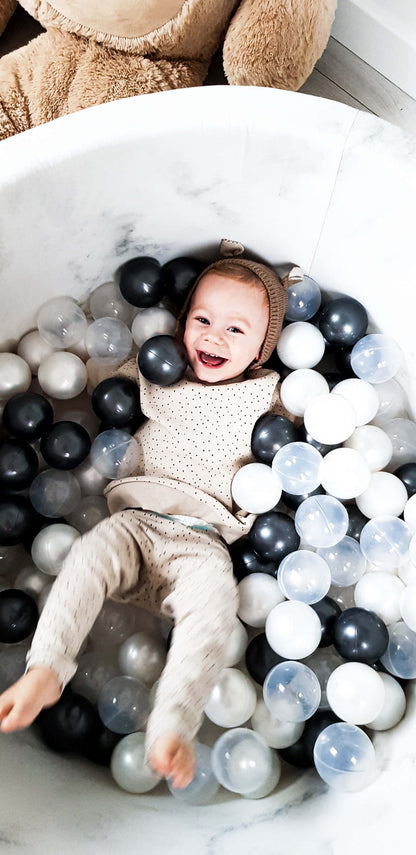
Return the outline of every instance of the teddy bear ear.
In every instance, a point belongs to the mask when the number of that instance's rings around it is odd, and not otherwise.
[[[219,254],[224,257],[237,257],[243,254],[245,250],[244,246],[240,242],[230,239],[222,239],[220,242]]]
[[[302,270],[299,266],[294,265],[290,267],[289,271],[281,278],[282,284],[285,290],[286,290],[293,285],[303,280],[304,274]]]

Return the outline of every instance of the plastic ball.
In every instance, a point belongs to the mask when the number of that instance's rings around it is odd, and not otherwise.
[[[256,691],[250,679],[241,671],[231,668],[223,668],[210,694],[205,707],[205,714],[213,723],[225,728],[235,728],[245,723],[253,714],[256,704]]]
[[[238,616],[245,623],[250,626],[257,627],[264,627],[268,615],[274,606],[283,601],[284,597],[276,579],[269,575],[262,573],[251,573],[241,580],[238,586],[239,598]]]
[[[166,335],[173,336],[176,325],[176,319],[174,315],[166,309],[158,306],[147,309],[145,309],[136,315],[131,328],[133,339],[138,348],[141,348],[145,341],[157,335]]]
[[[98,697],[97,705],[99,714],[105,726],[116,733],[127,734],[137,730],[143,729],[147,721],[149,710],[149,692],[145,685],[137,679],[127,676],[120,676],[112,679],[104,685]]]
[[[329,387],[327,382],[323,376],[316,370],[306,368],[296,370],[290,373],[283,381],[281,385],[280,394],[283,405],[289,412],[296,416],[303,416],[307,405],[315,396],[329,393]]]
[[[48,583],[47,577],[33,564],[29,564],[20,570],[15,577],[13,587],[17,590],[23,591],[37,601],[40,595]]]
[[[277,346],[277,353],[282,362],[288,367],[292,369],[313,368],[321,359],[325,350],[325,342],[323,337],[319,330],[311,324],[302,321],[298,321],[290,324],[282,330]]]
[[[414,463],[416,459],[416,423],[408,419],[402,418],[397,418],[385,423],[383,427],[393,444],[393,451],[389,467],[394,470],[406,464]]]
[[[387,627],[381,618],[375,612],[356,607],[347,609],[336,618],[333,629],[333,643],[336,650],[344,659],[369,664],[375,663],[386,651],[389,638]]]
[[[36,511],[46,517],[51,518],[65,516],[71,512],[79,503],[81,496],[80,488],[77,479],[68,471],[51,469],[47,469],[36,476],[30,487],[30,500]]]
[[[349,378],[342,381],[333,387],[332,394],[336,394],[344,398],[350,402],[353,408],[355,415],[355,422],[357,427],[364,425],[371,421],[377,413],[379,406],[379,400],[376,389],[369,383],[363,380],[353,378]]]
[[[284,504],[288,508],[295,512],[303,501],[312,496],[325,495],[325,492],[321,485],[319,487],[312,491],[299,495],[292,494],[282,491],[282,495],[281,499]]]
[[[0,499],[0,546],[10,546],[24,542],[34,529],[37,523],[36,514],[30,502],[22,496],[16,495]]]
[[[353,345],[365,334],[368,324],[368,316],[365,308],[360,302],[353,298],[345,296],[342,296],[328,301],[321,307],[318,320],[319,328],[325,339],[330,344],[342,346],[349,346]]]
[[[32,380],[31,370],[25,360],[13,353],[2,352],[0,355],[0,400],[5,401],[17,394],[28,390]]]
[[[409,556],[409,549],[412,536],[412,532],[405,522],[394,516],[385,515],[372,518],[363,528],[360,537],[360,547],[366,559],[384,570],[399,567],[406,562]]]
[[[302,280],[293,284],[288,287],[287,292],[288,303],[285,316],[286,320],[293,322],[296,321],[306,321],[313,317],[319,309],[321,302],[321,292],[318,284],[310,277],[304,274]]]
[[[72,297],[66,296],[54,297],[43,304],[37,312],[37,325],[41,336],[53,349],[61,349],[68,348],[80,341],[86,333],[87,327],[87,320],[84,313],[79,305]]]
[[[383,706],[385,695],[384,686],[379,674],[370,665],[360,662],[346,662],[335,669],[328,678],[327,687],[327,695],[330,706],[339,718],[351,724],[359,725],[367,724],[379,714]]]
[[[335,448],[339,447],[339,443],[332,444],[324,443],[320,442],[313,437],[307,431],[304,424],[301,424],[298,428],[298,439],[311,445],[315,448],[324,456],[331,450]]]
[[[79,357],[69,352],[54,352],[40,363],[38,374],[39,384],[44,392],[54,398],[61,400],[71,399],[79,395],[85,387],[87,382],[87,371],[85,365]]]
[[[108,651],[90,651],[79,656],[77,670],[71,682],[71,686],[74,691],[87,698],[92,704],[96,704],[99,695],[104,685],[119,674],[116,655],[112,652],[110,656]]]
[[[185,788],[175,788],[168,779],[167,784],[170,793],[180,802],[193,805],[201,805],[209,803],[217,793],[219,789],[219,783],[213,772],[212,765],[212,751],[209,747],[198,742],[195,747],[196,759],[196,767],[193,779]]]
[[[373,730],[380,731],[385,731],[395,726],[402,718],[406,709],[406,696],[401,686],[393,676],[380,671],[379,675],[382,679],[385,691],[385,697],[383,705],[380,712],[372,721],[368,723],[367,727]]]
[[[107,425],[118,428],[122,428],[135,421],[139,424],[143,418],[140,407],[140,394],[138,385],[128,378],[120,377],[112,377],[102,381],[94,388],[91,398],[91,404],[96,415]]]
[[[345,792],[356,792],[370,785],[374,780],[377,774],[377,768],[374,748],[368,736],[359,728],[354,725],[339,722],[331,725],[324,729],[317,739],[314,748],[314,761],[318,774],[330,787]]]
[[[228,640],[224,663],[224,667],[232,667],[240,662],[246,651],[248,640],[248,633],[240,620],[236,620],[234,628],[231,633]]]
[[[149,792],[157,786],[161,779],[148,765],[145,761],[145,734],[138,732],[133,732],[120,740],[114,749],[111,759],[110,767],[113,778],[120,788],[130,793],[139,794]]]
[[[348,526],[348,512],[339,500],[331,496],[311,496],[300,505],[296,512],[294,521],[296,530],[304,542],[316,547],[321,548],[334,546],[345,536]]]
[[[394,474],[403,482],[406,487],[409,499],[416,494],[416,462],[410,462],[400,466],[394,470]]]
[[[274,651],[284,658],[291,659],[302,659],[311,654],[319,645],[321,638],[321,624],[318,616],[311,606],[302,602],[291,600],[279,604],[272,609],[266,620],[265,631],[268,642]]]
[[[310,668],[318,679],[321,691],[321,695],[318,709],[322,711],[330,709],[327,694],[327,684],[331,673],[344,661],[332,647],[328,648],[318,649],[310,656],[304,660],[303,664]]]
[[[17,438],[28,442],[32,442],[39,438],[51,427],[53,420],[53,408],[46,398],[41,395],[30,392],[25,392],[13,396],[7,401],[3,413],[3,424],[8,433]]]
[[[307,404],[304,413],[304,423],[306,431],[318,442],[335,445],[344,442],[353,432],[356,426],[355,414],[352,404],[344,398],[332,392],[316,396]]]
[[[64,524],[58,523],[47,526],[40,531],[33,540],[31,552],[33,562],[41,571],[49,575],[56,576],[60,571],[64,560],[73,545],[74,541],[78,539],[80,535],[78,531],[71,526]]]
[[[348,524],[347,535],[354,538],[355,540],[359,541],[362,529],[368,520],[361,512],[357,507],[355,503],[348,505]]]
[[[110,429],[99,434],[94,440],[91,447],[90,458],[92,464],[102,476],[111,479],[123,478],[133,474],[137,468],[139,463],[139,449],[136,441],[127,431],[116,429]]]
[[[398,516],[402,514],[408,498],[406,488],[399,478],[392,474],[387,472],[373,472],[368,486],[361,494],[356,496],[356,503],[358,508],[366,517],[371,518],[383,515],[391,515]]]
[[[229,550],[233,565],[233,572],[238,582],[251,573],[264,573],[269,575],[275,577],[277,572],[277,565],[271,561],[263,561],[254,549],[248,537],[244,537],[239,539],[229,546]]]
[[[331,575],[329,567],[325,560],[311,550],[300,549],[285,557],[279,566],[277,579],[282,594],[288,599],[297,600],[309,604],[316,603],[326,595],[331,583]]]
[[[179,381],[184,375],[188,362],[188,358],[186,350],[182,343],[178,341],[173,337],[168,335],[157,335],[145,342],[140,349],[138,359],[139,370],[148,381],[163,386],[169,386]]]
[[[246,648],[245,662],[247,670],[252,678],[257,683],[262,686],[267,675],[272,668],[277,664],[283,660],[270,646],[264,633],[262,633],[253,637]]]
[[[365,336],[356,342],[351,353],[351,365],[354,372],[359,378],[374,384],[382,383],[391,379],[396,375],[402,362],[402,354],[400,348],[393,338],[384,334],[374,333]]]
[[[32,330],[22,337],[19,342],[17,348],[17,353],[28,365],[33,376],[37,375],[39,366],[42,360],[48,356],[53,352],[54,348],[45,341],[41,336],[38,330]]]
[[[379,570],[375,573],[367,572],[357,582],[354,589],[354,597],[356,606],[362,609],[370,610],[376,613],[387,626],[399,620],[401,616],[400,607],[400,600],[402,593],[405,589],[403,582],[396,576],[390,573]]]
[[[296,441],[297,437],[297,430],[291,421],[284,416],[277,415],[270,413],[265,413],[256,422],[253,429],[251,441],[251,448],[253,455],[259,462],[270,465],[275,455],[280,448],[288,443]]]
[[[382,428],[385,422],[404,415],[406,410],[406,397],[404,389],[395,378],[382,383],[378,383],[375,387],[379,398],[379,406],[378,411],[372,422]]]
[[[13,439],[9,439],[0,444],[0,487],[12,490],[22,490],[29,486],[38,471],[38,461],[37,454],[29,444],[23,440]]]
[[[34,599],[24,591],[9,589],[0,592],[0,642],[7,644],[17,643],[25,639],[32,633],[36,626],[38,617],[38,610]]]
[[[148,256],[132,258],[121,266],[120,271],[119,285],[120,291],[125,300],[132,305],[141,308],[147,308],[155,305],[160,301],[164,294],[166,285],[166,275],[156,259]]]
[[[127,358],[130,352],[132,344],[132,335],[127,325],[116,318],[110,317],[103,317],[94,321],[88,328],[85,338],[86,347],[90,357],[94,359],[99,363],[110,364],[121,362]]]
[[[82,496],[101,496],[105,487],[108,483],[109,479],[99,473],[92,465],[88,457],[84,462],[77,467],[72,473],[76,478],[81,490]]]
[[[229,790],[243,795],[258,791],[269,777],[272,769],[272,754],[271,750],[263,738],[258,734],[246,728],[235,728],[221,735],[214,745],[212,753],[212,768],[217,779],[222,786]]]
[[[354,584],[362,577],[366,569],[366,561],[361,551],[359,543],[353,538],[346,536],[331,547],[319,547],[317,551],[320,556],[326,561],[330,569],[332,585],[337,587],[344,588]]]
[[[127,638],[133,634],[136,621],[136,609],[129,604],[121,603],[110,600],[106,600],[90,632],[90,638],[94,646],[96,646],[100,649],[110,647],[114,647],[124,642]]]
[[[344,443],[345,447],[353,449],[360,453],[372,472],[383,469],[390,461],[393,451],[393,445],[387,434],[380,428],[374,425],[364,425],[357,428]]]
[[[115,282],[107,282],[100,285],[91,292],[89,299],[89,310],[91,315],[94,320],[104,317],[108,317],[115,318],[129,326],[132,322],[134,315],[134,309],[123,297],[118,286]]]
[[[266,561],[272,561],[278,563],[288,554],[296,550],[299,546],[300,538],[295,529],[294,521],[287,515],[279,512],[269,511],[271,512],[259,515],[254,522],[250,532],[250,540],[255,550],[262,559]]]
[[[90,530],[101,521],[109,516],[108,506],[106,500],[103,496],[84,496],[80,501],[73,511],[66,515],[67,522],[82,534]]]
[[[319,682],[313,671],[304,664],[296,661],[286,661],[275,666],[266,677],[263,687],[263,696],[265,704],[274,717],[282,721],[295,722],[304,722],[314,714],[318,708],[321,695]]]
[[[368,487],[371,480],[371,472],[364,458],[356,450],[349,448],[339,448],[329,452],[323,459],[320,472],[322,486],[329,494],[344,500],[359,497]]]
[[[271,713],[263,699],[259,698],[251,722],[254,731],[262,736],[270,748],[283,749],[295,743],[301,736],[305,725],[303,721],[295,721],[281,720]]]
[[[278,476],[283,490],[288,493],[297,495],[310,492],[317,488],[321,481],[320,474],[322,462],[322,455],[312,446],[302,442],[293,442],[282,447],[276,454],[272,462],[272,471]]]
[[[200,260],[193,257],[181,256],[170,260],[162,266],[166,282],[166,289],[170,300],[176,304],[182,306],[186,296],[192,286],[195,282],[197,277],[202,271],[205,265]]]
[[[120,648],[118,655],[118,659],[121,673],[135,678],[142,681],[145,685],[150,686],[159,678],[163,670],[166,659],[166,646],[162,641],[157,639],[151,634],[142,631],[134,634],[124,641]]]
[[[261,514],[273,509],[279,501],[282,490],[282,484],[275,470],[266,464],[254,462],[244,465],[237,472],[232,481],[231,490],[234,501],[238,506],[249,513]]]
[[[381,657],[381,661],[388,672],[394,676],[406,679],[414,679],[416,676],[416,632],[409,628],[404,621],[398,621],[388,626],[389,638],[389,642],[385,654]]]
[[[89,453],[91,445],[91,440],[86,430],[80,425],[74,422],[68,421],[59,421],[54,423],[50,429],[41,437],[40,446],[41,453],[45,461],[52,467],[58,469],[69,470],[74,468],[84,461]]]
[[[68,693],[63,695],[55,705],[47,709],[42,710],[37,720],[40,727],[41,738],[46,745],[59,753],[63,753],[82,750],[90,737],[96,720],[94,709],[88,700],[77,694]]]
[[[95,717],[93,727],[88,739],[87,743],[82,746],[82,755],[95,763],[102,766],[110,766],[112,755],[115,748],[122,737],[106,728],[99,717],[98,713],[95,713]]]
[[[319,643],[319,647],[322,648],[332,645],[333,639],[333,628],[335,620],[341,612],[341,608],[331,596],[325,596],[317,602],[311,604],[314,610],[317,614],[321,623],[321,639]],[[317,653],[311,655],[317,655]]]
[[[406,501],[403,511],[403,516],[404,520],[409,527],[413,532],[416,532],[416,498],[414,494]]]

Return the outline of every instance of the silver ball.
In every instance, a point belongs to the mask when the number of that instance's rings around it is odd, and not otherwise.
[[[109,482],[109,479],[101,475],[91,464],[88,457],[87,459],[72,471],[78,481],[81,491],[84,496],[98,496],[102,494],[105,487]]]
[[[124,737],[116,746],[113,752],[111,762],[111,772],[116,783],[123,789],[131,793],[145,793],[155,788],[162,778],[152,771],[145,761],[144,734],[140,732],[134,732]]]
[[[151,686],[160,676],[164,667],[166,658],[166,649],[164,644],[149,633],[145,632],[137,632],[126,640],[122,645],[119,652],[119,665],[122,673],[143,681],[146,685]]]
[[[31,552],[33,563],[44,573],[48,575],[56,576],[60,571],[63,562],[74,542],[80,535],[76,529],[66,524],[56,523],[42,529],[33,540]]]
[[[15,353],[0,353],[0,400],[7,400],[14,395],[21,392],[26,392],[31,384],[32,376],[30,368],[26,361]]]
[[[59,399],[72,399],[81,393],[85,387],[87,382],[87,371],[85,365],[79,357],[72,353],[64,352],[55,352],[41,362],[38,372],[38,379],[43,391],[47,394]]]
[[[38,330],[34,330],[29,332],[20,339],[17,348],[17,354],[25,360],[29,366],[33,375],[37,375],[39,366],[42,361],[54,352],[54,348],[42,338]]]

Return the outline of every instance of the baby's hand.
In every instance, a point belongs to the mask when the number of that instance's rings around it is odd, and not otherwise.
[[[10,732],[27,727],[31,724],[43,708],[51,706],[57,702],[61,694],[61,687],[57,674],[51,669],[44,667],[34,667],[23,676],[0,696],[0,730],[4,732]]]

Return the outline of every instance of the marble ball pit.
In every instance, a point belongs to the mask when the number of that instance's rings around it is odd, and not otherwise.
[[[412,235],[416,142],[388,125],[343,106],[288,93],[216,88],[210,90],[168,93],[97,108],[34,131],[3,144],[4,167],[1,194],[1,231],[3,301],[2,348],[6,351],[32,323],[40,302],[58,294],[70,293],[82,301],[89,289],[108,280],[121,262],[142,251],[163,259],[191,252],[208,259],[222,236],[234,237],[273,263],[296,261],[328,292],[346,293],[363,301],[375,326],[398,339],[406,356],[401,378],[414,416],[414,367],[410,312],[392,309],[392,281],[399,275],[404,304],[416,269]],[[159,789],[134,803],[109,785],[107,776],[81,761],[67,761],[40,750],[30,732],[2,740],[2,758],[8,785],[2,796],[7,822],[3,834],[10,847],[30,839],[31,852],[54,852],[57,838],[62,852],[75,851],[69,819],[77,812],[79,852],[110,851],[122,828],[124,851],[136,851],[138,829],[154,851],[181,851],[188,842],[216,853],[253,849],[261,833],[262,851],[273,852],[276,829],[282,846],[298,841],[299,822],[308,822],[308,852],[319,852],[330,837],[334,853],[348,851],[338,817],[354,817],[354,831],[350,833],[348,846],[367,838],[379,853],[406,839],[405,824],[399,825],[414,781],[412,768],[400,761],[411,753],[413,697],[411,690],[405,720],[391,732],[377,737],[383,772],[371,788],[346,800],[319,783],[310,772],[300,776],[287,768],[275,793],[263,802],[245,802],[222,793],[201,813],[177,804]],[[33,820],[29,830],[16,805],[16,795],[23,792]],[[53,817],[34,818],[40,797],[53,807]],[[80,777],[88,789],[88,800],[80,796]],[[39,782],[38,764],[47,772]],[[221,163],[215,156],[221,140]],[[176,844],[172,830],[181,829]]]

